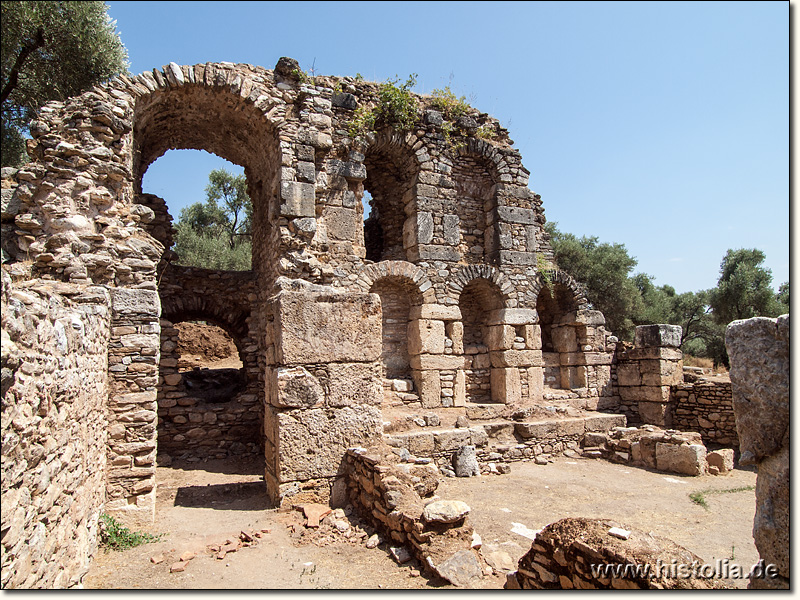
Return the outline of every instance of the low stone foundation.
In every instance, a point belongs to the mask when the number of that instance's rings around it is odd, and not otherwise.
[[[430,498],[438,485],[438,470],[431,464],[402,464],[388,447],[384,453],[357,448],[347,451],[345,471],[349,498],[361,516],[370,521],[394,543],[405,548],[430,571],[461,587],[481,578],[485,566],[477,550],[473,549],[473,529],[468,520],[469,507],[465,503],[457,501],[436,501]]]

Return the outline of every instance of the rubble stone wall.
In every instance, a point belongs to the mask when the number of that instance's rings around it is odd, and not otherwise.
[[[431,464],[389,463],[376,452],[371,453],[361,447],[347,450],[344,473],[349,500],[362,516],[373,523],[392,543],[405,548],[430,571],[445,578],[456,586],[466,586],[483,576],[481,556],[473,547],[473,530],[468,517],[469,508],[465,503],[448,501],[434,502],[432,496],[438,485],[438,472]],[[427,505],[439,505],[440,514],[433,517]]]
[[[107,356],[110,333],[110,299],[106,289],[43,281],[12,285],[4,271],[2,287],[2,587],[7,588],[63,588],[78,585],[97,546],[98,521],[105,501],[106,441],[108,433],[106,410],[108,378]]]
[[[705,443],[713,443],[729,446],[738,447],[738,437],[733,407],[731,383],[699,380],[693,383],[680,383],[672,386],[672,423],[675,428],[684,431],[693,431],[701,434]]]

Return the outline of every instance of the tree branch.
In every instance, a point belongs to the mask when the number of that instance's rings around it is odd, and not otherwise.
[[[18,84],[18,74],[24,62],[32,52],[45,45],[44,35],[42,25],[37,30],[35,38],[27,40],[15,62],[11,70],[8,81],[0,94],[0,104],[5,103],[7,99]]]

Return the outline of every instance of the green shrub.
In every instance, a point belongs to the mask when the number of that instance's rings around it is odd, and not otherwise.
[[[416,74],[412,74],[405,82],[399,85],[399,79],[389,80],[380,85],[377,105],[373,107],[362,107],[357,110],[349,128],[350,137],[357,137],[362,136],[370,131],[376,131],[383,126],[389,126],[400,132],[405,132],[411,130],[418,120],[417,101],[410,89],[416,84]]]
[[[103,513],[100,518],[99,539],[100,546],[117,551],[122,551],[147,543],[154,543],[160,541],[164,534],[157,535],[141,532],[135,532],[122,525],[111,516]]]
[[[238,271],[251,270],[252,242],[246,238],[238,240],[232,249],[226,236],[202,233],[198,233],[190,225],[180,222],[176,228],[175,244],[174,249],[178,256],[177,263],[183,265],[211,269]]]
[[[470,107],[464,96],[458,97],[453,93],[448,85],[443,89],[435,89],[432,91],[433,101],[432,103],[435,108],[442,113],[444,120],[453,121],[466,114]]]

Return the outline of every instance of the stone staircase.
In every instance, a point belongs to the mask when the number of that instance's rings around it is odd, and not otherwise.
[[[568,397],[565,393],[565,397],[522,409],[517,409],[501,404],[468,404],[463,407],[428,409],[405,403],[384,406],[384,439],[404,459],[414,458],[427,463],[431,458],[447,475],[452,457],[463,445],[476,446],[476,456],[484,472],[497,472],[498,465],[521,460],[532,460],[544,465],[558,455],[581,456],[584,434],[595,432],[606,432],[615,427],[627,425],[625,416],[586,409],[591,406],[597,407],[597,398]],[[394,394],[408,394],[412,392],[390,391]]]

